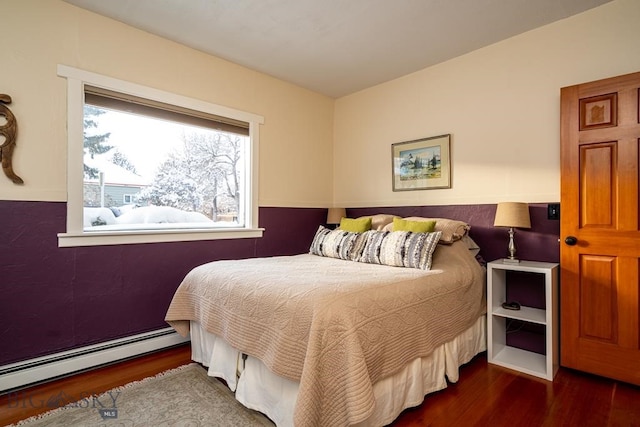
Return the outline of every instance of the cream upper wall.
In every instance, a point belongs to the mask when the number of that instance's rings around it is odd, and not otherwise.
[[[265,124],[261,128],[259,205],[265,206],[323,207],[332,204],[339,206],[427,205],[483,203],[511,200],[542,202],[559,200],[559,88],[569,85],[640,70],[640,1],[618,0],[600,7],[404,77],[334,101],[326,97],[99,16],[57,0],[2,0],[0,4],[2,51],[0,62],[0,92],[13,96],[11,107],[19,123],[18,146],[14,154],[14,167],[26,184],[18,187],[0,174],[0,200],[66,200],[66,103],[65,80],[55,74],[59,63],[265,116]],[[391,143],[448,133],[452,134],[452,189],[393,192],[391,188]]]
[[[618,0],[581,14],[529,32],[438,65],[337,100],[334,119],[334,205],[351,207],[368,206],[474,204],[503,201],[548,202],[560,200],[559,141],[559,94],[562,87],[640,70],[640,0]],[[391,184],[391,143],[451,133],[452,185],[451,189],[393,192]]]
[[[0,93],[7,93],[14,99],[9,107],[17,117],[18,125],[17,147],[13,157],[14,170],[25,180],[25,185],[17,186],[0,173],[0,200],[27,200],[66,201],[66,80],[56,76],[58,63],[264,116],[265,122],[260,129],[259,206],[325,207],[332,201],[332,140],[334,100],[268,76],[155,36],[57,0],[2,0],[0,4],[2,55],[0,59]],[[315,172],[309,172],[311,164]]]

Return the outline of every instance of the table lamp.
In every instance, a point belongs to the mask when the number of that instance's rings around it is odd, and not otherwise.
[[[509,227],[509,233],[508,258],[504,259],[504,262],[516,264],[520,262],[515,256],[516,250],[514,239],[514,228],[531,228],[530,218],[528,205],[527,203],[513,202],[501,202],[503,203],[498,203],[494,222],[494,226],[501,227]]]
[[[327,219],[326,221],[327,225],[332,225],[335,229],[340,223],[342,218],[346,216],[346,208],[340,208],[334,207],[328,209]]]

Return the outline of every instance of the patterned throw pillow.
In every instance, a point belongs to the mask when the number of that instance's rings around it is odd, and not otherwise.
[[[321,225],[318,229],[312,242],[310,249],[311,254],[327,257],[337,258],[347,260],[354,260],[355,257],[359,257],[365,242],[364,234],[345,231],[339,229],[331,230]]]
[[[367,240],[361,255],[357,260],[361,262],[422,269],[428,271],[431,267],[433,253],[441,236],[441,232],[425,233],[416,233],[404,231],[393,232],[383,231],[370,231],[365,233]]]

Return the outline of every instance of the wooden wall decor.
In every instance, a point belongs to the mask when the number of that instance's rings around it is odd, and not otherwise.
[[[14,171],[12,165],[12,155],[16,144],[17,122],[15,117],[8,107],[3,104],[9,104],[13,101],[10,96],[6,94],[0,94],[0,116],[4,116],[7,122],[0,126],[0,135],[4,136],[5,140],[0,147],[0,157],[2,165],[2,168],[6,176],[16,184],[23,184],[24,182]]]

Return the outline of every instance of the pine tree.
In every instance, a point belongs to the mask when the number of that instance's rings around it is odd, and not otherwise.
[[[121,167],[124,169],[129,171],[137,175],[137,171],[135,167],[124,154],[120,151],[116,149],[113,153],[111,161],[112,163]]]
[[[97,128],[98,125],[95,119],[102,114],[104,114],[104,111],[93,106],[85,105],[84,110],[84,130],[83,134],[84,140],[84,154],[89,154],[92,159],[98,154],[104,154],[115,147],[105,144],[110,136],[110,133],[91,135],[88,132],[89,129]],[[98,178],[99,170],[84,164],[84,170],[85,178],[89,178],[93,179]]]

